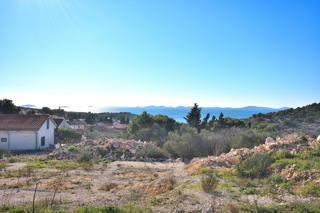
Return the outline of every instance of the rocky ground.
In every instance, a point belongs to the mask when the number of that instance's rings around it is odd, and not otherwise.
[[[247,203],[261,205],[277,204],[281,205],[296,202],[320,202],[316,197],[304,197],[286,193],[275,196],[271,194],[251,193],[240,192],[240,180],[227,180],[219,179],[219,184],[215,191],[208,193],[204,192],[201,186],[202,175],[198,174],[202,168],[211,167],[218,171],[222,169],[232,169],[236,163],[241,162],[245,156],[253,152],[269,152],[284,148],[296,153],[305,150],[311,150],[315,148],[317,143],[315,139],[309,138],[307,143],[301,144],[294,143],[287,139],[275,139],[267,138],[266,143],[251,150],[245,148],[236,150],[232,150],[228,153],[217,156],[210,156],[206,158],[196,158],[190,162],[185,162],[181,159],[159,162],[155,159],[146,159],[150,162],[142,162],[137,153],[144,147],[152,146],[152,143],[114,139],[102,139],[95,141],[90,140],[79,143],[78,147],[92,146],[92,156],[96,155],[103,150],[109,150],[106,154],[109,159],[116,160],[109,164],[100,163],[95,165],[87,171],[69,168],[63,171],[51,168],[35,169],[28,169],[24,167],[31,162],[17,162],[9,163],[7,167],[1,171],[0,184],[0,205],[25,205],[33,200],[43,203],[48,206],[52,205],[59,205],[69,210],[86,205],[114,205],[121,206],[131,203],[138,206],[147,207],[160,212],[173,212],[178,210],[210,212],[214,211],[227,212],[227,206],[231,203],[236,205]],[[62,146],[48,155],[36,156],[34,158],[69,159],[75,154]],[[281,171],[286,178],[294,180],[296,178],[308,178],[315,174],[320,181],[318,174],[295,173],[294,168]],[[127,150],[132,155],[119,154],[119,150]],[[28,173],[20,177],[13,176],[19,172]],[[258,186],[258,190],[264,186]],[[244,186],[249,184],[245,182]]]

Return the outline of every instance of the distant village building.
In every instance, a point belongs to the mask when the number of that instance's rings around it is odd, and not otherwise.
[[[58,129],[63,128],[71,128],[67,121],[63,118],[53,118],[53,119],[56,124]]]
[[[78,121],[66,121],[72,130],[73,129],[83,129],[85,128],[84,121],[83,119],[79,119]]]
[[[111,122],[104,121],[102,122],[97,123],[98,128],[99,127],[103,127],[107,129],[113,129],[113,124],[109,123]]]
[[[119,125],[114,125],[114,129],[118,130],[122,130],[123,131],[127,130],[128,126],[127,124],[117,124]]]
[[[52,118],[48,115],[28,115],[6,114],[0,114],[0,148],[8,150],[22,150],[41,149],[48,148],[52,144],[54,144],[54,129],[56,128],[56,124]]]

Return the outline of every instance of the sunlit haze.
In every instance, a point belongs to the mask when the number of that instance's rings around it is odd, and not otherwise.
[[[129,0],[116,1],[102,0],[2,0],[0,6],[0,99],[12,99],[17,106],[29,104],[54,108],[61,106],[146,106],[151,105],[162,106],[192,106],[194,102],[207,107],[233,107],[260,106],[276,108],[285,107],[299,107],[320,101],[319,83],[320,75],[320,0],[277,1],[279,0],[264,1],[172,0],[135,1]]]

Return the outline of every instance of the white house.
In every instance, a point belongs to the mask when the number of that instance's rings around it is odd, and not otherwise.
[[[71,127],[64,118],[53,118],[53,119],[57,126],[56,128],[60,129],[61,128],[71,128]]]
[[[0,114],[0,148],[4,149],[13,150],[20,150],[41,149],[48,148],[50,144],[54,144],[54,130],[56,125],[52,118],[48,115],[28,115],[6,114]]]

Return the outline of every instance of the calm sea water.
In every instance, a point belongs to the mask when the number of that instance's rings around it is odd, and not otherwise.
[[[152,115],[162,114],[172,118],[179,122],[185,122],[185,119],[183,119],[190,111],[192,107],[174,107],[150,106],[148,107],[80,107],[82,108],[73,107],[65,108],[66,111],[76,111],[100,113],[101,112],[130,112],[134,114],[140,115],[145,111]],[[218,118],[221,112],[224,114],[224,118],[228,116],[234,118],[248,118],[255,114],[261,113],[276,112],[281,109],[258,107],[232,108],[217,108],[201,107],[202,111],[201,112],[202,117],[206,116],[207,113],[210,113],[210,120],[213,114]]]

